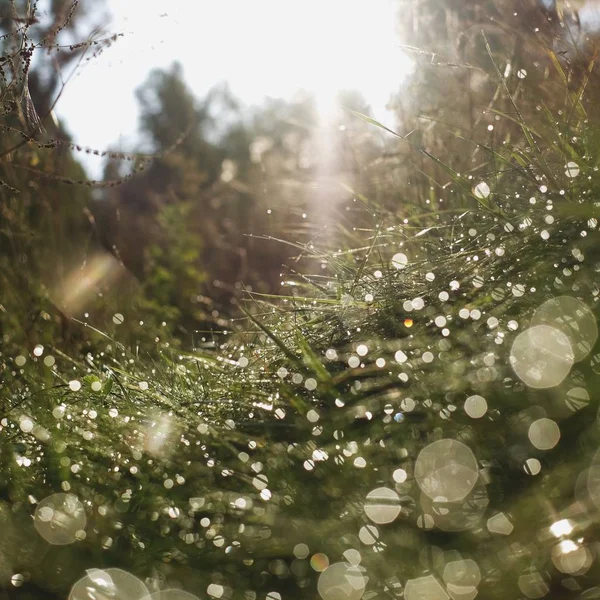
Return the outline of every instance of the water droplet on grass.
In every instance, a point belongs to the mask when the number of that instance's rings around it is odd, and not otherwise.
[[[572,161],[571,161],[566,164],[565,168],[565,172],[566,176],[572,178],[576,177],[580,173],[580,169],[578,164]]]
[[[408,263],[408,259],[406,255],[402,253],[396,253],[392,258],[392,265],[397,269],[401,270],[405,268],[407,268],[406,267]]]
[[[490,189],[489,185],[485,182],[479,182],[473,189],[473,193],[477,198],[482,199],[487,198],[490,194]]]

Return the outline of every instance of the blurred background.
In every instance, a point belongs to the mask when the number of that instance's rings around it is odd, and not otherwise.
[[[553,77],[547,77],[549,61],[540,41],[555,47],[563,62],[576,66],[598,26],[597,4],[504,1],[458,2],[380,0],[376,2],[237,0],[210,3],[109,0],[90,2],[20,0],[3,6],[0,25],[5,56],[14,56],[19,47],[31,46],[26,67],[7,62],[5,99],[25,86],[47,132],[37,136],[47,147],[20,146],[17,130],[6,130],[3,141],[2,181],[22,195],[3,202],[2,259],[5,263],[2,303],[10,320],[10,306],[30,306],[28,323],[12,323],[8,335],[15,341],[28,339],[41,319],[55,323],[66,340],[72,335],[72,317],[107,328],[115,311],[145,314],[191,344],[196,332],[222,327],[244,289],[267,294],[277,293],[287,274],[301,268],[303,257],[293,246],[314,239],[339,245],[338,234],[360,226],[360,219],[344,226],[344,216],[354,212],[357,193],[397,215],[430,202],[429,175],[434,166],[400,140],[356,115],[374,119],[434,153],[446,152],[458,170],[475,168],[478,160],[450,142],[458,131],[484,140],[505,135],[485,106],[497,88],[488,75],[490,63],[480,35],[484,30],[503,70],[519,80],[521,98],[529,87],[542,94],[552,94]],[[20,154],[10,153],[16,142]]]
[[[326,3],[265,0],[253,3],[230,0],[213,5],[178,0],[166,7],[160,1],[140,2],[105,1],[106,27],[110,32],[124,32],[123,38],[101,57],[95,59],[75,76],[63,95],[58,112],[73,132],[75,141],[102,148],[117,144],[121,150],[135,150],[140,143],[138,125],[140,107],[134,89],[141,87],[152,69],[168,69],[174,61],[182,65],[182,76],[194,95],[201,99],[217,86],[227,90],[236,99],[246,116],[270,98],[291,101],[301,93],[313,95],[320,115],[326,118],[335,108],[336,95],[343,90],[359,91],[380,119],[394,114],[386,108],[392,94],[398,90],[412,69],[412,60],[399,49],[397,4],[392,0],[346,3],[335,0]],[[111,118],[91,119],[92,114],[110,114]],[[228,115],[216,115],[226,128]]]
[[[415,63],[399,46],[398,4],[386,0],[367,7],[367,3],[232,1],[213,4],[178,1],[166,7],[160,2],[15,2],[3,7],[2,39],[7,55],[21,44],[34,44],[26,71],[8,73],[8,92],[26,87],[47,131],[43,140],[59,146],[59,152],[25,148],[25,168],[3,162],[7,180],[48,194],[14,206],[5,203],[4,257],[6,278],[16,262],[27,263],[28,276],[15,272],[2,306],[31,306],[30,321],[58,321],[65,340],[71,335],[70,318],[90,319],[103,326],[114,310],[148,313],[147,317],[178,331],[189,344],[195,331],[221,327],[243,287],[266,293],[277,292],[294,247],[262,237],[304,241],[328,222],[356,176],[358,144],[377,152],[385,145],[383,135],[372,136],[356,122],[342,106],[394,123],[397,115],[390,102],[408,81]],[[29,325],[11,323],[13,341],[27,339]],[[9,152],[15,140],[6,133],[4,149]],[[119,181],[147,166],[130,181]]]

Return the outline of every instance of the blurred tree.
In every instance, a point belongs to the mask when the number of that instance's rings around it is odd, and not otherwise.
[[[319,165],[309,160],[315,125],[314,105],[308,95],[290,103],[278,100],[269,101],[262,107],[250,110],[241,106],[226,87],[214,88],[203,101],[196,100],[185,85],[181,66],[173,65],[169,71],[154,71],[138,92],[142,113],[139,128],[153,150],[161,155],[144,173],[123,185],[107,191],[105,198],[95,204],[95,210],[107,246],[116,248],[125,263],[143,283],[149,301],[164,318],[178,316],[187,332],[220,316],[220,311],[231,312],[230,303],[245,285],[253,289],[272,293],[278,290],[283,263],[294,253],[290,248],[257,237],[305,235],[302,215],[311,200],[307,187]],[[109,164],[105,176],[114,177],[115,164]],[[171,149],[183,132],[183,139]]]
[[[85,337],[71,326],[71,316],[83,317],[86,308],[107,308],[105,298],[89,304],[94,297],[102,294],[121,268],[118,261],[103,250],[97,238],[94,219],[89,209],[92,197],[92,187],[85,183],[85,173],[75,157],[83,149],[71,143],[68,133],[51,114],[53,106],[64,85],[63,72],[67,67],[72,68],[87,54],[100,52],[116,39],[83,38],[82,29],[93,26],[93,20],[101,16],[100,12],[88,16],[79,2],[69,0],[56,0],[39,11],[37,2],[13,1],[0,16],[0,100],[2,104],[0,150],[0,279],[0,334],[4,343],[31,347],[37,343],[79,342]],[[45,134],[29,126],[35,119],[24,119],[27,111],[36,111],[44,122]]]
[[[204,272],[201,255],[204,238],[202,230],[194,230],[193,223],[206,219],[206,214],[200,216],[200,194],[218,179],[222,157],[219,148],[206,140],[212,119],[204,106],[199,106],[184,83],[181,67],[175,64],[169,72],[154,71],[138,93],[142,111],[140,123],[143,134],[161,156],[152,162],[145,172],[128,182],[110,190],[95,205],[95,212],[101,224],[106,246],[116,248],[125,263],[142,283],[146,299],[145,304],[158,318],[178,322],[185,326],[196,326],[206,318],[206,313],[196,307]],[[111,177],[114,173],[114,164],[109,163],[104,176]],[[175,143],[174,151],[164,154]]]

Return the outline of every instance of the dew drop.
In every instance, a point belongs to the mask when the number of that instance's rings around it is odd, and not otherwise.
[[[490,189],[489,185],[485,182],[479,182],[473,189],[473,193],[477,198],[482,199],[487,198],[490,194]]]

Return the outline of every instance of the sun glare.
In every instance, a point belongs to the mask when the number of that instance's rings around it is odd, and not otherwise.
[[[259,101],[265,96],[290,97],[297,89],[303,89],[315,95],[319,106],[324,113],[332,109],[338,91],[351,89],[361,92],[376,112],[383,110],[392,92],[402,83],[412,69],[412,61],[399,50],[395,33],[396,17],[393,0],[382,0],[378,2],[333,0],[325,2],[292,0],[285,2],[268,0],[246,3],[252,6],[255,20],[249,14],[250,32],[238,31],[233,39],[250,35],[242,50],[247,54],[245,72],[237,74],[234,65],[240,48],[233,47],[223,50],[221,60],[231,65],[230,78],[232,89],[248,100]]]
[[[173,0],[166,4],[161,0],[109,0],[108,5],[115,18],[109,31],[125,33],[111,48],[89,62],[68,85],[58,106],[59,115],[66,120],[78,143],[104,148],[118,141],[130,143],[134,140],[137,127],[137,104],[133,91],[143,83],[149,71],[154,67],[165,68],[174,61],[182,62],[187,83],[199,97],[220,82],[227,81],[233,93],[247,104],[259,104],[267,97],[289,98],[299,89],[315,95],[322,114],[327,115],[334,105],[338,91],[351,89],[361,92],[377,118],[384,118],[386,105],[392,93],[398,90],[412,70],[413,62],[400,48],[395,32],[398,19],[395,0],[284,0],[222,0],[210,3],[191,0]],[[110,120],[96,116],[111,114]]]

